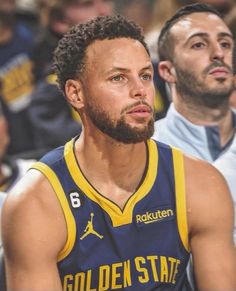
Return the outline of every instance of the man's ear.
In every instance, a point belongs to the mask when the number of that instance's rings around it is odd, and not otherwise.
[[[159,75],[168,83],[175,83],[176,81],[176,72],[174,67],[171,61],[160,61],[158,64]]]
[[[65,93],[67,101],[71,104],[71,106],[75,108],[76,109],[81,109],[84,105],[84,98],[81,81],[75,80],[70,79],[66,81],[65,88]]]

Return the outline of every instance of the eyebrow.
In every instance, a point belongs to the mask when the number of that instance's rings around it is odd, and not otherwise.
[[[117,71],[125,72],[129,72],[131,70],[126,68],[115,66],[114,67],[107,72],[107,73],[111,73]],[[153,67],[151,63],[150,65],[148,65],[140,69],[142,70],[139,71],[149,70],[153,70]]]
[[[200,33],[195,33],[189,37],[185,43],[186,45],[192,38],[197,37],[209,37],[209,34],[208,33],[198,32]],[[224,37],[229,37],[233,42],[233,37],[231,33],[225,32],[221,32],[216,35],[221,38]]]

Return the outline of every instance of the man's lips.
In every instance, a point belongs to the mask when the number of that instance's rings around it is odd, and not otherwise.
[[[215,68],[210,71],[209,74],[213,75],[224,74],[224,75],[229,73],[229,72],[227,68],[219,67],[217,68]]]
[[[131,109],[127,112],[128,114],[137,113],[151,113],[152,110],[147,106],[145,105],[140,105],[136,106]]]

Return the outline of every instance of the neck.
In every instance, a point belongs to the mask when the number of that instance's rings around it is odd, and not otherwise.
[[[234,134],[234,131],[232,117],[232,112],[228,103],[223,104],[217,108],[207,108],[206,106],[202,106],[183,102],[182,100],[175,100],[174,105],[177,111],[188,120],[194,124],[202,126],[214,126],[218,127],[220,136],[220,140],[222,147],[231,139]]]
[[[147,158],[145,142],[134,144],[125,144],[117,142],[101,132],[91,135],[84,131],[76,142],[75,149],[78,162],[83,173],[91,184],[101,193],[108,198],[114,201],[122,207],[130,196],[134,193],[139,185],[145,171]]]
[[[105,171],[110,172],[124,172],[122,171],[127,170],[141,164],[140,162],[146,163],[146,147],[145,142],[134,144],[126,144],[118,142],[113,139],[102,133],[99,133],[93,136],[85,134],[85,131],[76,142],[76,152],[79,153],[78,159],[79,161],[83,159],[86,161],[85,167],[88,168],[90,164],[97,173],[97,167],[101,166]],[[96,169],[94,169],[94,164],[96,164]],[[89,160],[92,163],[88,163]]]

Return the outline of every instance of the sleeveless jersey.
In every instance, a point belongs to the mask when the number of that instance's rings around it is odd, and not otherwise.
[[[185,186],[182,153],[178,150],[152,140],[147,141],[147,148],[148,156],[145,174],[137,190],[128,200],[124,208],[120,209],[117,205],[97,191],[89,182],[83,174],[76,159],[74,152],[74,139],[62,147],[58,148],[47,154],[32,167],[40,171],[47,177],[54,189],[63,210],[67,225],[68,235],[66,244],[58,257],[58,267],[64,291],[86,291],[123,290],[137,291],[142,290],[146,291],[153,290],[182,290],[186,282],[186,268],[189,258],[189,250],[185,198]]]

